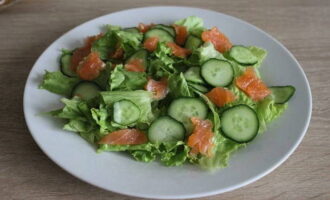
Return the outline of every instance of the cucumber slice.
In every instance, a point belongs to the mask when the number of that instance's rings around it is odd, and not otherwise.
[[[113,118],[114,122],[115,122],[122,125],[129,125],[135,122],[139,119],[140,115],[140,110],[137,105],[132,102],[133,101],[125,100],[121,100],[119,101],[114,103],[113,108]]]
[[[221,124],[222,124],[221,129],[224,136],[238,143],[246,143],[252,141],[256,136],[258,132],[259,128],[259,120],[257,115],[255,111],[250,107],[246,105],[242,104],[227,108],[222,114],[220,118]]]
[[[194,83],[188,82],[188,85],[198,91],[204,93],[206,93],[210,90],[208,88],[202,85]]]
[[[184,138],[185,133],[185,129],[183,125],[179,122],[172,118],[167,116],[165,116],[159,118],[152,123],[148,131],[148,137],[150,142],[154,143],[173,142],[182,141]]]
[[[71,60],[72,54],[70,53],[63,53],[61,57],[60,58],[60,69],[63,74],[69,77],[77,77],[77,74],[73,71],[71,69]]]
[[[129,63],[132,60],[137,59],[141,59],[143,63],[145,69],[147,69],[148,64],[147,60],[148,54],[147,50],[143,49],[141,49],[137,51],[130,56],[125,62],[125,64]]]
[[[239,45],[235,46],[234,46],[230,49],[229,56],[235,60],[237,62],[242,65],[253,65],[257,63],[258,62],[258,58],[247,48],[243,46]]]
[[[145,33],[144,38],[145,40],[152,37],[155,37],[159,39],[159,42],[174,42],[174,38],[169,32],[159,28],[154,28],[150,30]]]
[[[88,100],[92,99],[98,95],[101,90],[100,85],[99,87],[96,83],[87,81],[81,81],[73,88],[71,96],[73,96],[71,97],[77,96],[84,100]]]
[[[274,99],[274,102],[277,103],[281,104],[285,103],[290,100],[290,98],[294,95],[295,91],[295,88],[293,86],[289,85],[287,86],[273,86],[269,88],[272,92],[272,95]]]
[[[191,35],[190,34],[187,38],[186,43],[185,41],[185,46],[184,46],[185,48],[190,50],[192,51],[196,49],[202,45],[203,41],[199,38],[195,36]]]
[[[173,27],[161,24],[158,24],[154,26],[153,25],[152,29],[157,28],[162,29],[168,32],[174,37],[175,37],[176,33],[175,34],[175,29]]]
[[[201,76],[200,74],[201,68],[199,67],[190,67],[184,74],[185,79],[188,81],[195,83],[205,84],[205,82]]]
[[[124,31],[132,33],[140,33],[140,32],[137,28],[133,27],[129,27],[131,28],[125,28]]]
[[[205,119],[209,110],[203,101],[197,98],[180,98],[173,101],[172,102],[169,107],[168,112],[169,116],[170,116],[180,122],[184,125],[186,129],[188,134],[190,134],[193,128],[192,127],[191,117],[197,117],[201,119]]]
[[[201,74],[205,81],[209,84],[215,87],[219,86],[223,87],[229,85],[232,81],[234,77],[234,72],[231,64],[228,62],[224,60],[214,59],[210,59],[204,63],[201,68]]]

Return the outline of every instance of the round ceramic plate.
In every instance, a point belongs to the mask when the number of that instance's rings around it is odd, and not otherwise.
[[[294,57],[283,45],[266,33],[255,27],[239,19],[216,12],[197,8],[177,7],[147,7],[122,11],[103,16],[87,22],[73,29],[62,36],[47,48],[36,62],[31,71],[26,84],[24,96],[24,111],[27,124],[32,136],[43,151],[58,165],[76,177],[91,184],[110,191],[133,196],[151,198],[189,198],[200,197],[217,194],[233,190],[253,182],[268,174],[286,160],[302,140],[310,120],[312,103],[310,87],[303,71]],[[203,171],[196,166],[188,165],[177,167],[165,167],[157,162],[147,164],[134,161],[130,156],[120,153],[109,152],[97,154],[94,148],[74,133],[63,131],[61,128],[63,124],[55,119],[37,114],[61,107],[59,100],[60,96],[38,89],[38,85],[45,70],[54,71],[58,70],[58,59],[61,48],[72,49],[81,45],[85,37],[99,33],[103,25],[108,24],[120,25],[124,27],[136,26],[140,22],[170,24],[177,20],[193,15],[198,16],[204,19],[206,27],[216,26],[228,36],[234,44],[253,45],[262,47],[268,51],[268,55],[260,70],[263,78],[268,85],[292,85],[296,87],[296,93],[289,103],[289,107],[279,119],[272,123],[266,132],[258,137],[245,148],[237,152],[231,159],[228,167],[212,173]]]

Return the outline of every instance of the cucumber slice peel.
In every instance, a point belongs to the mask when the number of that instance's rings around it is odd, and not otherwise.
[[[235,46],[234,46],[230,49],[229,56],[237,62],[242,65],[253,65],[257,63],[258,62],[258,58],[247,48],[245,46],[237,45]]]
[[[202,66],[201,71],[201,75],[207,83],[215,87],[219,87],[217,86],[223,87],[227,86],[232,83],[232,82],[234,78],[234,72],[232,66],[228,61],[216,59],[209,59],[209,60],[205,62]]]
[[[272,97],[274,98],[274,102],[280,104],[282,104],[288,102],[294,94],[295,92],[295,88],[293,86],[289,85],[287,86],[273,86],[269,88],[272,92]]]
[[[259,120],[256,112],[250,107],[244,104],[240,104],[229,108],[224,111],[221,115],[220,120],[222,125],[221,128],[222,134],[226,137],[238,143],[246,143],[252,141],[257,135],[259,128]]]
[[[137,121],[140,117],[140,110],[137,105],[132,102],[133,101],[125,100],[120,100],[122,101],[115,102],[113,106],[113,118],[114,122],[115,122],[122,125],[129,125]]]
[[[151,125],[148,131],[148,137],[150,142],[155,143],[162,143],[173,142],[182,141],[184,138],[185,133],[185,129],[183,125],[179,122],[172,118],[168,116],[163,116],[154,121]]]

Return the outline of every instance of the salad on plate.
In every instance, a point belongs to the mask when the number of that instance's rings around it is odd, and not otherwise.
[[[296,90],[293,86],[267,86],[258,71],[267,53],[264,49],[254,46],[233,45],[229,38],[216,27],[210,29],[204,28],[202,18],[191,16],[168,25],[139,23],[137,27],[124,28],[107,24],[105,32],[85,38],[84,45],[73,49],[63,49],[59,59],[60,70],[53,72],[45,72],[40,88],[63,96],[64,107],[47,113],[65,121],[64,130],[75,132],[97,148],[97,152],[112,151],[124,151],[138,161],[149,162],[157,160],[166,166],[178,166],[185,163],[198,164],[202,169],[212,170],[227,166],[230,155],[250,142],[266,130],[267,125],[282,114],[288,106],[288,102]]]

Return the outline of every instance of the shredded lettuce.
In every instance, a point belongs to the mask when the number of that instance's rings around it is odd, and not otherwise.
[[[190,16],[184,19],[179,20],[174,23],[175,24],[179,25],[184,26],[186,27],[188,32],[191,34],[198,36],[200,36],[202,32],[203,32],[205,28],[204,29],[204,24],[203,19],[195,16]]]

